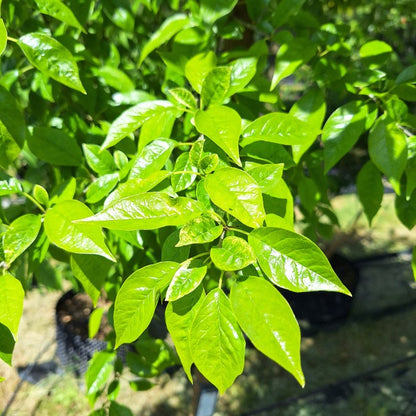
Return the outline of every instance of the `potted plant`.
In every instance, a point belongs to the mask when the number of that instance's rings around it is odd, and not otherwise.
[[[109,348],[93,356],[86,375],[87,393],[93,405],[111,379],[107,395],[110,415],[117,410],[118,380],[123,367],[114,350],[126,343],[135,343],[137,351],[128,356],[126,366],[139,376],[152,376],[175,361],[164,341],[147,337],[147,329],[159,302],[166,302],[165,320],[181,363],[191,382],[193,364],[222,394],[243,370],[246,336],[255,347],[291,373],[302,386],[305,382],[300,361],[300,329],[293,313],[279,288],[295,292],[332,291],[350,295],[316,242],[323,236],[329,236],[337,221],[328,196],[337,188],[331,173],[343,167],[344,157],[358,156],[357,192],[370,223],[383,197],[382,176],[390,182],[397,195],[397,215],[411,229],[416,223],[415,121],[408,109],[414,100],[415,68],[397,65],[390,71],[394,56],[393,48],[384,41],[366,39],[357,47],[346,26],[325,21],[308,3],[285,1],[267,4],[266,14],[256,1],[170,1],[163,5],[156,1],[137,1],[116,6],[109,2],[83,1],[79,8],[64,5],[61,1],[39,2],[34,10],[20,8],[5,0],[1,8],[0,47],[3,52],[0,94],[0,165],[3,169],[0,192],[5,202],[2,214],[2,244],[3,254],[0,296],[7,301],[0,306],[1,339],[0,358],[10,363],[24,296],[33,274],[41,284],[44,264],[62,264],[64,273],[75,277],[96,305],[102,291],[113,304],[108,315],[115,331],[108,338]],[[304,236],[295,230],[294,204],[299,201]]]

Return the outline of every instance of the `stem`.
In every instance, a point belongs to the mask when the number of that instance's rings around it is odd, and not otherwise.
[[[176,172],[171,172],[171,175],[178,174],[186,174],[197,175],[202,176],[202,174],[198,172],[192,171],[174,171]]]
[[[29,65],[25,67],[20,70],[20,74],[22,74],[32,69],[33,69],[35,68],[31,65]]]
[[[224,271],[221,271],[220,277],[219,280],[219,284],[218,286],[221,290],[222,286],[222,282],[224,274]]]
[[[38,203],[32,196],[25,192],[21,192],[22,195],[28,199],[38,207],[41,211],[41,212],[45,214],[46,212],[46,211],[43,207],[43,206]]]
[[[175,147],[184,146],[193,146],[194,143],[192,142],[180,142],[176,144]]]
[[[18,39],[8,36],[7,35],[7,40],[13,42],[17,43],[18,41]]]
[[[191,257],[183,262],[182,264],[189,261],[192,261],[198,258],[205,256],[209,256],[209,252],[205,252],[198,254],[192,257]]]
[[[250,236],[250,233],[239,229],[238,228],[228,227],[227,226],[227,230],[232,231],[234,231],[248,236],[249,234]]]

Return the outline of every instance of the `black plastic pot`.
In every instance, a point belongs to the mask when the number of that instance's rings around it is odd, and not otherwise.
[[[302,293],[297,293],[282,289],[279,289],[291,306],[297,319],[301,322],[304,332],[313,332],[322,328],[337,326],[345,322],[351,310],[353,298],[340,293],[323,291]],[[338,276],[343,283],[350,291],[354,295],[359,279],[359,272],[357,267],[350,261],[344,257],[336,254],[330,260],[331,265]]]
[[[82,375],[87,370],[88,362],[95,352],[105,350],[107,345],[106,341],[93,339],[74,333],[69,326],[62,323],[59,318],[59,311],[62,310],[64,303],[75,296],[75,292],[71,290],[62,296],[57,303],[55,316],[56,326],[57,349],[56,354],[63,366],[72,370],[78,375]],[[86,320],[85,324],[88,329],[88,320]]]

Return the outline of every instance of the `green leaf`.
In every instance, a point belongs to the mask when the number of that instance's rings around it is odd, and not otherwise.
[[[202,211],[202,208],[198,201],[185,197],[171,198],[167,194],[159,192],[150,192],[148,193],[138,194],[115,201],[97,214],[81,220],[78,224],[91,226],[93,224],[111,229],[128,231],[157,229],[166,226],[179,226],[200,215]]]
[[[96,180],[87,188],[86,195],[86,202],[93,204],[98,202],[109,195],[109,194],[115,187],[119,181],[119,177],[118,173],[114,173],[101,176]]]
[[[416,83],[416,64],[415,64],[405,68],[398,76],[395,81],[396,85],[397,84]]]
[[[245,341],[231,307],[230,301],[221,289],[217,288],[208,293],[201,305],[193,321],[190,339],[190,348],[193,361],[201,373],[218,389],[221,394],[232,385],[236,377],[242,373],[244,367]]]
[[[366,44],[362,45],[359,51],[360,56],[364,64],[369,67],[379,66],[386,62],[390,57],[393,51],[392,47],[386,43],[382,41],[377,40],[373,40],[365,43]]]
[[[203,21],[209,25],[212,25],[216,21],[222,17],[230,13],[236,5],[238,1],[236,0],[201,0],[200,5],[200,13]]]
[[[101,320],[104,312],[104,308],[96,308],[91,312],[88,323],[88,337],[93,339],[98,332],[100,328]]]
[[[3,19],[0,18],[0,55],[3,53],[7,45],[7,32]]]
[[[394,123],[388,123],[384,118],[379,118],[373,128],[370,132],[368,140],[368,149],[370,158],[377,168],[386,175],[397,195],[401,194],[400,185],[400,179],[406,167],[407,159],[407,145],[405,133]]]
[[[76,140],[65,132],[58,129],[47,127],[35,127],[33,131],[33,135],[28,137],[28,145],[33,154],[40,159],[53,165],[64,166],[79,166],[82,162],[82,153]]]
[[[226,167],[217,170],[213,173],[207,176],[205,180],[205,187],[213,203],[236,218],[245,225],[254,228],[260,227],[264,221],[265,215],[260,187],[254,179],[247,173],[236,168]]]
[[[413,274],[416,281],[416,247],[414,247],[413,250],[412,257],[412,261],[411,263]]]
[[[188,260],[179,267],[175,273],[169,286],[167,290],[166,297],[166,301],[175,301],[185,296],[195,290],[199,286],[206,274],[207,270],[206,266],[191,268],[189,267],[192,260]]]
[[[316,47],[310,40],[301,38],[293,38],[284,43],[279,46],[279,49],[276,55],[274,72],[273,75],[270,90],[271,91],[278,85],[281,80],[291,75],[302,65],[308,62],[316,53]]]
[[[177,172],[177,174],[174,173],[171,177],[171,181],[174,192],[179,192],[186,189],[190,187],[195,180],[197,176],[196,174],[186,173],[178,173],[181,172],[196,172],[199,170],[190,162],[190,156],[188,152],[185,152],[180,154],[175,163],[174,172]]]
[[[234,236],[227,236],[222,242],[221,247],[212,247],[210,251],[210,256],[214,264],[218,269],[226,271],[234,271],[242,269],[256,262],[256,257],[251,247],[244,239]]]
[[[292,16],[297,14],[301,9],[306,0],[281,0],[278,5],[274,10],[271,16],[271,20],[274,28],[278,28],[288,21]]]
[[[45,216],[44,223],[45,231],[50,241],[59,247],[71,253],[84,254],[94,254],[102,256],[112,261],[116,261],[113,256],[105,244],[104,240],[104,236],[100,228],[92,224],[75,222],[74,221],[91,216],[93,213],[88,207],[79,201],[75,200],[65,200],[57,204],[52,208],[48,210]]]
[[[284,164],[280,164],[272,164],[262,165],[252,168],[248,172],[257,182],[261,189],[262,193],[274,195],[276,187],[280,181],[282,177],[284,166]]]
[[[237,112],[229,107],[221,106],[212,106],[204,111],[198,111],[195,116],[195,126],[198,131],[209,138],[223,150],[237,165],[241,166],[241,162],[239,156],[239,151],[238,144],[241,131],[241,118]]]
[[[144,46],[141,51],[139,61],[139,66],[149,54],[163,44],[167,42],[176,34],[183,29],[188,27],[192,27],[194,24],[189,17],[184,14],[176,14],[167,18],[162,24],[152,35],[148,42]]]
[[[76,62],[70,51],[55,39],[43,33],[30,33],[20,37],[17,43],[20,47],[30,63],[47,76],[57,81],[66,86],[86,94],[86,92],[81,82]]]
[[[17,340],[19,323],[23,312],[23,307],[24,291],[22,285],[19,280],[6,272],[2,275],[0,275],[0,323],[9,329],[15,342]]]
[[[22,186],[18,180],[14,178],[10,178],[9,180],[4,180],[0,181],[0,197],[3,196],[10,195],[21,192],[23,190]]]
[[[111,125],[109,131],[105,140],[100,149],[105,149],[114,146],[124,138],[144,124],[148,120],[161,114],[165,114],[169,112],[174,112],[176,115],[178,111],[169,101],[159,100],[150,101],[142,102],[133,107],[130,108],[122,113]]]
[[[41,204],[46,207],[50,206],[49,205],[49,195],[45,188],[43,186],[36,184],[33,189],[33,195],[36,200]]]
[[[15,344],[15,341],[13,335],[9,329],[4,325],[0,322],[0,359],[10,366],[12,366],[12,356]],[[0,309],[1,312],[1,306]],[[1,382],[1,377],[0,380]]]
[[[28,134],[25,120],[21,111],[17,104],[15,99],[12,94],[0,85],[0,167],[6,169],[10,163],[14,161],[19,154],[24,145],[25,139]]]
[[[252,231],[249,236],[248,240],[256,255],[262,269],[272,282],[278,286],[297,292],[322,291],[336,291],[350,295],[348,290],[337,277],[325,255],[322,252],[314,243],[305,237],[291,231],[277,228],[265,227]]]
[[[202,136],[195,142],[194,142],[189,153],[189,160],[191,165],[197,167],[198,167],[201,159],[203,155],[203,150],[205,142],[205,140]]]
[[[329,171],[344,155],[350,151],[366,128],[369,119],[375,120],[376,115],[376,111],[371,107],[358,101],[353,101],[346,104],[334,111],[326,122],[323,129],[322,138],[324,145],[324,150],[325,172]]]
[[[75,178],[71,177],[71,178],[59,184],[53,191],[51,195],[50,204],[51,205],[52,205],[64,200],[69,200],[73,199],[74,195],[75,195],[77,183]]]
[[[298,119],[308,123],[310,129],[309,140],[305,141],[305,143],[301,145],[296,145],[292,146],[292,152],[295,163],[298,163],[303,155],[311,146],[320,132],[322,124],[324,120],[326,112],[326,105],[323,90],[316,88],[310,88],[292,107],[289,113]]]
[[[246,126],[242,134],[242,139],[241,146],[244,147],[254,142],[262,141],[286,145],[301,145],[310,141],[310,128],[308,124],[298,119],[292,115],[284,113],[275,112],[260,117]]]
[[[116,357],[116,355],[114,352],[102,351],[100,352],[96,352],[89,363],[88,368],[85,374],[86,391],[86,395],[90,397],[90,402],[95,403],[95,395],[104,387],[114,368],[113,364]]]
[[[71,26],[81,30],[85,33],[84,29],[75,16],[69,7],[59,0],[35,0],[41,13],[48,15],[57,19]]]
[[[83,143],[82,147],[86,162],[91,169],[99,175],[103,175],[115,172],[117,169],[117,167],[112,156],[110,152],[105,150],[100,150],[100,146],[93,144],[87,144]]]
[[[361,169],[357,177],[357,192],[370,226],[372,221],[372,220],[379,210],[381,206],[382,198],[383,200],[384,189],[382,181],[382,176],[380,172],[372,162],[368,161]]]
[[[214,104],[222,104],[226,96],[230,86],[231,74],[231,67],[227,66],[217,67],[211,69],[207,74],[202,84],[201,95],[202,105],[204,108]]]
[[[411,231],[416,225],[416,189],[408,199],[404,196],[397,195],[395,201],[395,206],[396,214],[399,219],[402,223],[404,225]]]
[[[134,416],[132,412],[129,408],[114,401],[111,401],[111,403],[109,409],[109,416]]]
[[[305,382],[300,361],[300,345],[301,337],[298,323],[289,305],[283,296],[266,280],[258,277],[249,277],[245,280],[238,281],[232,286],[230,297],[233,310],[241,327],[256,348],[288,371],[304,386]]]
[[[190,251],[190,246],[180,247],[178,246],[179,238],[179,230],[177,229],[171,233],[165,238],[159,235],[160,240],[164,239],[161,252],[161,261],[171,261],[182,262],[186,261],[189,257]]]
[[[41,217],[33,214],[25,214],[14,220],[3,234],[3,248],[5,261],[9,265],[29,247],[35,240],[39,233],[41,225]]]
[[[73,254],[70,261],[71,268],[74,275],[82,285],[85,291],[90,297],[95,308],[96,305],[105,281],[108,275],[112,262],[100,256],[95,255]]]
[[[277,184],[273,191],[269,194],[274,198],[274,202],[279,202],[279,209],[277,213],[274,204],[274,213],[267,213],[266,218],[266,225],[269,227],[274,227],[286,229],[293,231],[294,229],[294,204],[293,197],[289,188],[282,178]]]
[[[210,173],[214,171],[218,165],[219,161],[219,156],[216,154],[211,154],[203,157],[201,159],[198,166],[202,172],[206,174]]]
[[[215,53],[210,51],[198,54],[186,62],[185,69],[185,75],[194,90],[200,94],[201,92],[203,82],[206,76],[210,70],[216,66],[217,59]]]
[[[180,108],[182,107],[187,108],[192,110],[196,110],[197,108],[197,102],[194,96],[191,92],[184,88],[173,88],[168,90],[168,92],[173,100],[173,102],[176,106]]]
[[[231,62],[229,65],[231,66],[231,71],[230,86],[227,93],[227,96],[231,96],[243,90],[252,79],[255,75],[257,70],[257,63],[258,59],[254,57],[249,57],[247,58],[241,58]]]
[[[169,158],[170,154],[171,154],[176,142],[172,140],[160,138],[145,146],[139,154],[135,158],[132,163],[132,167],[130,172],[129,179],[135,178],[139,178],[143,179],[155,172],[161,170]]]
[[[416,188],[416,136],[407,138],[407,143],[408,153],[406,171],[405,169],[406,177],[406,196],[410,198],[410,196]],[[1,184],[0,186],[0,196],[1,194]]]
[[[179,266],[179,263],[169,262],[162,262],[146,266],[138,270],[129,276],[123,284],[117,295],[114,308],[114,326],[116,334],[116,349],[122,344],[135,341],[143,332],[147,327],[153,317],[160,291],[164,289],[169,283]]]
[[[220,236],[223,230],[222,225],[216,225],[215,221],[211,218],[207,216],[202,215],[188,222],[181,228],[179,236],[180,236],[179,241],[177,245],[178,247],[193,244],[201,244],[214,241],[216,239]]]
[[[185,372],[191,382],[192,382],[191,366],[193,362],[190,347],[191,327],[194,319],[205,297],[205,293],[201,284],[198,288],[189,294],[174,302],[169,302],[166,308],[165,317],[167,328],[171,336]]]
[[[127,93],[134,90],[135,86],[133,82],[126,73],[117,68],[108,65],[98,68],[92,68],[92,72],[93,72],[95,76],[100,77],[105,84],[123,93]]]
[[[107,207],[117,200],[135,195],[144,193],[150,190],[156,186],[165,179],[171,175],[171,172],[163,171],[158,171],[151,174],[144,179],[137,178],[131,179],[119,185],[117,189],[110,194],[105,201],[104,207]]]

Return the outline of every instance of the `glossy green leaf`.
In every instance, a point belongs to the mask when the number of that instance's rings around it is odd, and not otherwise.
[[[190,251],[190,247],[186,246],[182,247],[178,246],[179,238],[179,230],[177,229],[171,233],[166,237],[159,236],[159,238],[164,240],[162,245],[161,258],[162,261],[175,261],[181,263],[185,261],[189,258]]]
[[[96,308],[91,312],[88,323],[88,337],[93,339],[98,332],[100,328],[101,320],[104,312],[104,308]]]
[[[412,260],[411,264],[414,277],[415,281],[416,279],[416,247],[414,247],[413,250],[412,256]]]
[[[82,285],[85,291],[90,297],[95,307],[96,305],[105,281],[108,275],[112,262],[100,256],[95,255],[73,254],[71,256],[70,265],[74,275]]]
[[[134,158],[129,177],[130,179],[137,178],[143,179],[155,172],[161,170],[167,161],[171,154],[176,142],[172,140],[160,138],[145,146],[139,154]]]
[[[12,356],[15,344],[15,340],[10,330],[4,325],[0,322],[0,359],[10,366],[12,366]],[[0,381],[2,381],[1,378],[0,376]]]
[[[167,18],[162,24],[152,35],[148,42],[144,46],[141,51],[139,61],[139,66],[149,54],[163,44],[167,42],[176,34],[183,29],[187,27],[191,27],[193,24],[190,18],[184,14],[176,14]]]
[[[227,93],[227,96],[231,96],[240,91],[243,90],[252,79],[256,73],[257,69],[257,58],[253,57],[243,58],[237,59],[229,64],[231,67],[231,71],[230,86]]]
[[[33,189],[33,195],[36,200],[42,205],[46,207],[50,206],[49,205],[49,195],[45,188],[43,186],[36,184]]]
[[[397,77],[395,81],[396,84],[415,83],[416,81],[416,63],[405,68]]]
[[[199,166],[200,170],[206,174],[210,173],[214,171],[218,165],[219,161],[219,156],[216,154],[211,154],[205,156],[200,159]]]
[[[370,118],[374,120],[376,116],[376,111],[371,107],[358,101],[353,101],[346,104],[334,111],[326,122],[323,128],[322,139],[324,143],[324,150],[325,172],[328,172],[355,144],[361,135],[365,130]]]
[[[265,222],[268,227],[273,227],[286,229],[294,232],[294,203],[292,194],[285,181],[282,178],[277,184],[273,190],[269,190],[269,195],[273,197],[273,211],[266,214]]]
[[[33,214],[25,214],[15,219],[9,226],[3,235],[3,244],[4,258],[7,264],[9,265],[29,247],[35,240],[39,233],[41,225],[41,217]]]
[[[185,75],[187,79],[190,83],[193,89],[200,94],[201,92],[203,82],[206,76],[210,70],[216,66],[217,59],[215,53],[211,51],[198,54],[189,60],[187,62],[185,66]]]
[[[74,195],[75,195],[77,183],[75,178],[71,177],[71,178],[61,183],[52,191],[50,201],[50,205],[56,204],[61,201],[73,199]]]
[[[66,6],[62,1],[58,0],[35,0],[41,13],[48,15],[57,19],[71,26],[81,30],[85,33],[85,31],[69,7]]]
[[[14,178],[10,178],[9,180],[4,180],[0,181],[0,197],[3,196],[10,195],[21,192],[23,190],[22,186],[18,180]]]
[[[93,72],[95,76],[100,77],[105,84],[123,93],[127,93],[134,90],[135,86],[133,82],[126,73],[117,68],[107,65],[99,68],[93,68]]]
[[[28,145],[33,154],[40,159],[53,165],[64,166],[79,166],[82,162],[82,152],[78,145],[76,140],[65,132],[54,128],[46,127],[35,127],[33,131],[33,135],[28,137]]]
[[[168,90],[168,93],[173,100],[174,100],[173,103],[178,107],[184,107],[192,110],[196,110],[197,108],[197,102],[194,96],[191,92],[184,88],[173,88]]]
[[[370,158],[377,168],[386,175],[389,181],[395,190],[396,194],[400,195],[400,179],[406,167],[407,159],[407,145],[405,133],[394,123],[388,123],[384,118],[379,118],[374,127],[370,132],[368,140],[368,147]]]
[[[249,277],[245,280],[238,281],[232,286],[230,297],[233,310],[241,327],[256,348],[288,371],[304,386],[305,382],[300,361],[300,346],[301,336],[298,323],[289,305],[283,296],[266,280],[258,277]]]
[[[7,32],[3,19],[0,18],[0,55],[3,53],[7,45]]]
[[[201,137],[193,144],[189,153],[189,161],[192,166],[198,167],[201,159],[203,156],[203,152],[205,141],[206,140],[202,137]]]
[[[112,400],[109,409],[109,416],[134,416],[130,408],[123,405]]]
[[[231,67],[224,66],[222,67],[216,67],[210,70],[207,74],[202,84],[201,93],[202,106],[205,108],[211,105],[218,104],[222,104],[226,96],[230,86],[231,76]]]
[[[98,202],[109,195],[109,194],[115,187],[119,181],[119,177],[118,173],[114,173],[101,176],[96,180],[87,188],[86,195],[86,202],[93,204]]]
[[[226,167],[228,168],[222,168],[207,176],[205,180],[205,187],[213,203],[236,218],[245,225],[254,228],[260,227],[264,221],[265,215],[260,187],[254,179],[247,173],[239,169]]]
[[[241,118],[237,112],[229,107],[221,106],[212,106],[204,111],[198,111],[195,116],[195,125],[198,131],[209,138],[223,150],[233,161],[235,163],[241,166],[241,162],[239,156],[239,149],[238,144],[241,131]]]
[[[359,54],[365,65],[369,66],[380,66],[389,59],[393,51],[392,47],[386,43],[382,41],[376,40],[372,40],[362,45],[359,51]]]
[[[179,226],[200,215],[203,209],[198,202],[192,199],[185,197],[171,198],[167,194],[159,192],[150,192],[148,193],[138,194],[115,201],[97,214],[84,219],[77,224],[82,225],[88,225],[92,226],[93,224],[111,229],[128,231],[157,229],[166,226]]]
[[[315,45],[307,39],[299,38],[293,38],[280,45],[279,49],[276,55],[275,64],[270,90],[272,91],[279,83],[283,79],[291,75],[302,65],[306,63],[315,55],[316,51]]]
[[[372,220],[379,210],[382,202],[384,191],[384,187],[382,181],[382,176],[380,172],[371,161],[368,161],[361,169],[357,177],[357,192],[361,203],[364,209],[364,212],[370,225],[371,225]]]
[[[86,162],[91,169],[99,175],[103,175],[115,172],[117,167],[112,156],[110,152],[106,150],[100,150],[100,146],[93,144],[87,144],[83,143],[82,147]]]
[[[80,80],[78,69],[76,62],[70,51],[55,39],[46,34],[40,33],[30,33],[20,37],[17,43],[20,47],[30,63],[47,76],[71,88],[86,94],[86,92]]]
[[[256,257],[250,245],[242,238],[234,236],[227,236],[222,242],[221,247],[212,247],[210,251],[210,257],[216,267],[221,270],[228,271],[234,271],[242,269],[256,262]]]
[[[59,203],[47,211],[44,221],[45,232],[52,243],[65,250],[71,253],[84,254],[94,254],[102,256],[110,260],[115,261],[113,256],[105,244],[104,240],[104,236],[100,228],[93,224],[74,222],[83,218],[90,217],[93,213],[88,207],[79,201],[75,200],[66,200]]]
[[[164,289],[169,283],[179,266],[179,263],[169,262],[161,262],[146,266],[138,270],[129,276],[123,284],[117,295],[114,308],[114,324],[116,335],[116,349],[122,344],[135,341],[143,332],[147,327],[153,317],[160,291]]]
[[[308,124],[290,114],[274,112],[260,117],[246,126],[242,134],[242,139],[241,146],[244,147],[252,143],[260,141],[268,142],[286,145],[301,145],[310,141],[310,128]]]
[[[283,163],[285,166],[285,170],[296,165],[288,151],[284,146],[280,144],[263,141],[257,141],[249,144],[241,149],[241,155],[248,157],[260,163],[275,163],[273,164]]]
[[[209,25],[213,24],[216,21],[220,18],[230,13],[236,5],[238,1],[236,0],[201,0],[200,5],[200,13],[203,21]]]
[[[105,149],[115,145],[127,136],[143,125],[148,120],[158,115],[170,112],[178,113],[178,111],[169,101],[159,100],[155,100],[153,101],[148,101],[142,102],[133,107],[130,108],[122,113],[111,125],[104,143],[102,144],[101,149]]]
[[[395,208],[396,214],[399,219],[402,223],[404,225],[411,231],[416,225],[416,189],[408,199],[402,195],[401,196],[397,195],[395,201]]]
[[[173,128],[178,113],[170,112],[165,112],[156,115],[150,119],[144,122],[140,130],[138,149],[138,152],[142,152],[143,148],[153,141],[162,138],[167,138],[171,136]]]
[[[297,292],[316,291],[336,291],[350,295],[348,290],[337,277],[326,257],[316,244],[305,237],[291,231],[277,228],[266,227],[253,230],[250,234],[248,240],[256,255],[262,269],[272,282],[278,286]]]
[[[175,301],[185,296],[195,290],[199,286],[206,274],[207,270],[207,266],[197,267],[190,267],[191,260],[188,260],[179,267],[175,273],[169,286],[166,293],[166,301]]]
[[[181,228],[179,236],[180,236],[177,246],[181,246],[193,244],[201,244],[213,241],[218,238],[221,234],[223,230],[223,225],[217,225],[213,219],[207,216],[202,215],[188,222]]]
[[[269,194],[274,194],[276,188],[282,177],[284,165],[282,164],[265,164],[267,165],[262,165],[249,169],[248,173],[256,180],[261,189],[262,193]]]
[[[131,179],[119,185],[116,190],[111,193],[106,199],[104,203],[104,207],[107,207],[117,200],[135,195],[144,193],[150,190],[156,186],[165,179],[169,177],[171,173],[167,171],[158,171],[151,174],[147,177],[143,179],[137,178]]]
[[[197,176],[196,174],[188,173],[189,172],[196,172],[198,171],[197,167],[193,166],[190,160],[189,153],[185,152],[180,154],[175,163],[174,173],[171,177],[171,181],[174,192],[179,192],[186,189],[190,187],[195,180]]]
[[[15,341],[17,340],[19,323],[23,312],[23,307],[24,291],[22,285],[19,280],[14,277],[6,272],[0,276],[0,323],[9,329]]]
[[[166,308],[165,317],[167,328],[171,336],[185,372],[191,382],[192,382],[191,366],[193,362],[190,348],[191,326],[196,314],[198,311],[205,297],[205,293],[201,284],[197,289],[178,300],[174,302],[169,302]]]
[[[112,373],[114,368],[113,364],[116,357],[116,353],[112,352],[105,351],[95,352],[89,364],[88,368],[85,374],[86,392],[86,396],[93,396],[101,390],[104,386]]]
[[[321,130],[321,127],[325,117],[326,111],[326,107],[325,98],[322,90],[318,88],[310,88],[292,107],[289,113],[298,119],[308,123],[310,130],[309,139],[304,144],[292,146],[293,160],[298,163],[303,155],[310,147],[316,139]]]
[[[26,124],[22,113],[13,95],[3,87],[0,85],[0,167],[6,169],[10,163],[14,161],[19,154],[24,144],[26,136],[28,135]]]
[[[190,348],[193,361],[201,373],[218,389],[221,394],[233,383],[236,377],[242,373],[244,367],[245,341],[240,329],[228,298],[221,289],[217,288],[208,293],[201,305],[193,321],[190,340]]]

